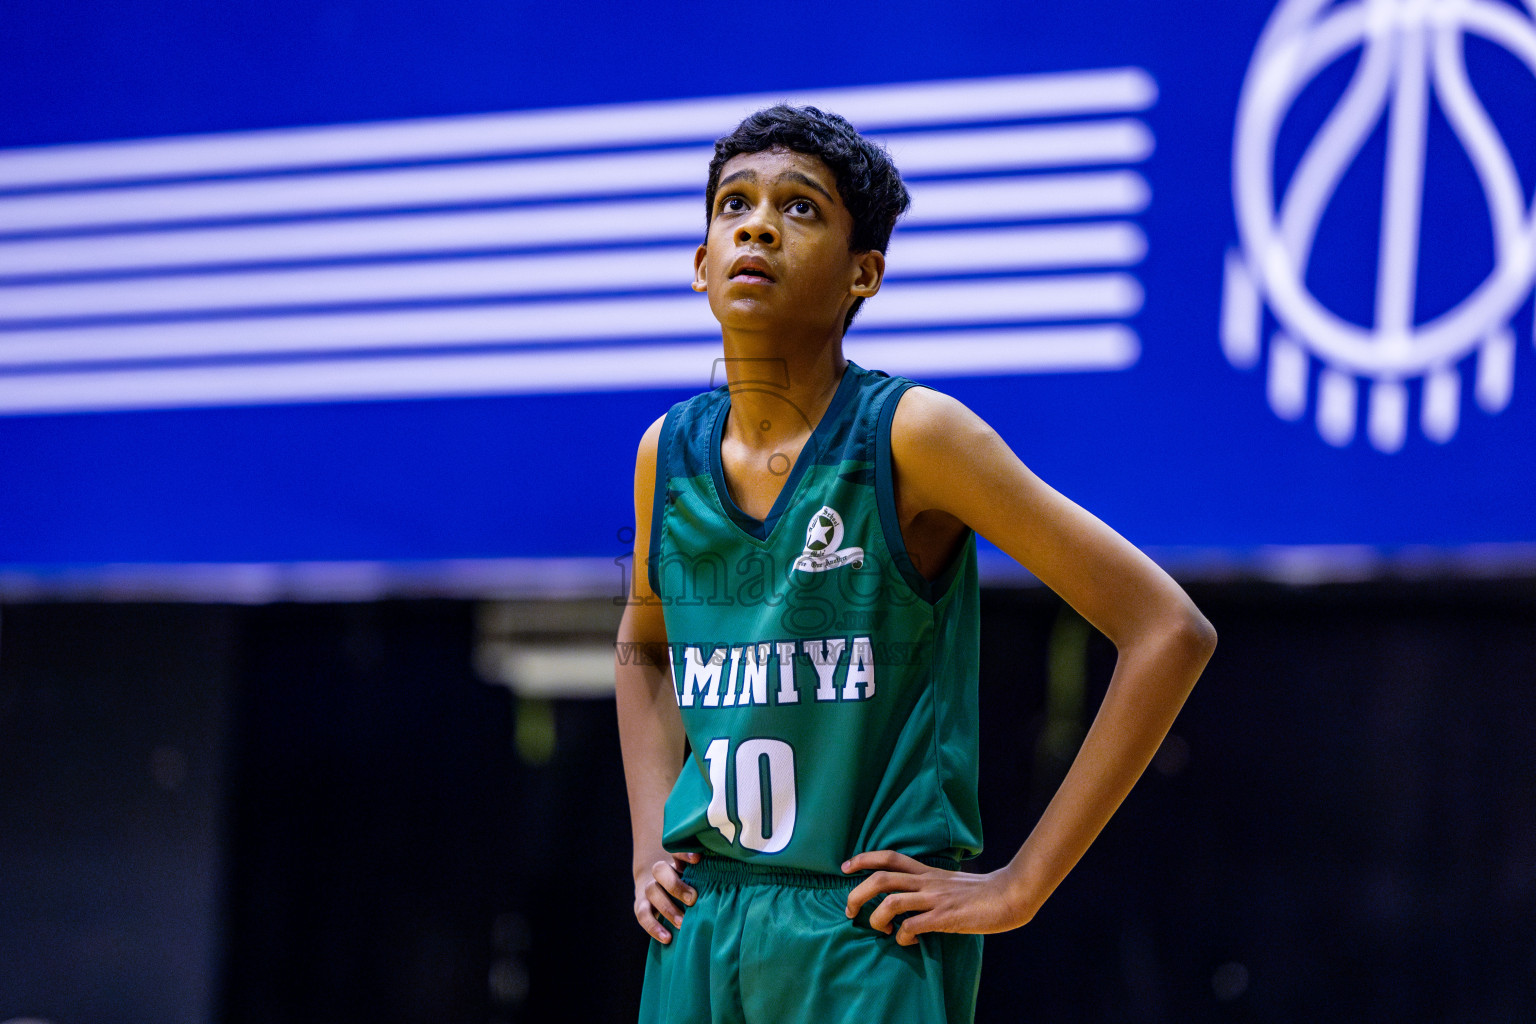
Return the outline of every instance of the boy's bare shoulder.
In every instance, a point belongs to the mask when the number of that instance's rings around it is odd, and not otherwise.
[[[995,435],[995,431],[979,416],[956,398],[927,386],[919,385],[908,389],[901,395],[891,423],[892,455],[899,461],[919,461],[940,460],[978,440]]]
[[[659,436],[667,414],[663,414],[654,420],[645,431],[640,440],[637,452],[637,462],[647,462],[653,466],[655,465],[659,442]]]

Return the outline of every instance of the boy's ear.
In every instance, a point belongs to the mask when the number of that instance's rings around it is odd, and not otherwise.
[[[693,290],[697,292],[707,292],[706,258],[707,246],[702,244],[697,247],[694,257],[694,279],[692,285]]]
[[[849,293],[858,298],[867,298],[876,294],[881,285],[885,268],[885,255],[877,250],[872,249],[855,255],[855,275]]]

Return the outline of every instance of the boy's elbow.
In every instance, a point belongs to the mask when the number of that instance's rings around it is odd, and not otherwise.
[[[1149,656],[1162,662],[1170,677],[1183,679],[1192,687],[1213,654],[1217,640],[1216,631],[1207,618],[1186,599],[1170,604],[1148,623],[1136,645]]]
[[[1177,630],[1179,647],[1188,653],[1189,657],[1203,667],[1213,654],[1217,644],[1217,633],[1210,621],[1194,606],[1190,605],[1180,622]]]

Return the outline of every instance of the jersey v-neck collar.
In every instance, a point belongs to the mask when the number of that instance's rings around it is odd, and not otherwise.
[[[841,414],[856,386],[856,378],[867,372],[849,360],[831,401],[808,437],[766,518],[760,521],[741,509],[731,495],[724,474],[721,447],[730,401],[728,384],[724,400],[720,403],[711,427],[709,449],[711,475],[721,508],[745,533],[760,541],[766,541],[793,500],[800,481],[807,469],[819,457],[822,440]]]

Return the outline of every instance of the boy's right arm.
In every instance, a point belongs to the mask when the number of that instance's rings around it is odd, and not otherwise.
[[[649,584],[648,559],[658,442],[662,419],[655,421],[643,436],[637,456],[634,489],[636,520],[632,583],[617,637],[615,665],[616,696],[620,738],[631,815],[635,893],[634,912],[641,927],[664,944],[672,938],[661,918],[679,927],[683,913],[677,901],[691,906],[697,894],[679,877],[683,864],[697,862],[697,854],[671,854],[661,846],[664,804],[683,766],[685,738],[672,680],[662,605]]]

